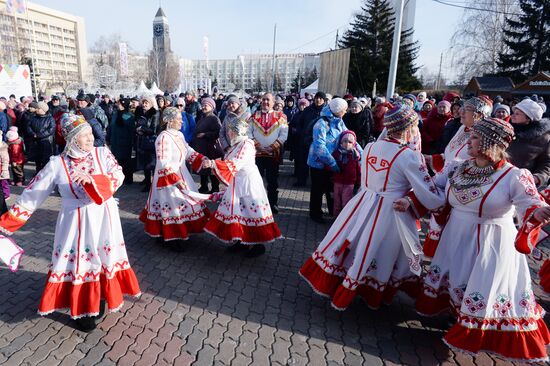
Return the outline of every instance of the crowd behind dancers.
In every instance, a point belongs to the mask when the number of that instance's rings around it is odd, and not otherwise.
[[[187,239],[192,234],[207,232],[229,245],[229,252],[244,252],[248,258],[265,254],[265,244],[282,237],[273,215],[279,214],[279,170],[285,156],[293,163],[294,189],[306,188],[311,175],[309,217],[318,224],[333,223],[325,238],[299,272],[317,293],[330,297],[333,306],[342,311],[359,295],[372,309],[390,301],[399,289],[417,298],[416,309],[421,315],[434,315],[449,310],[456,320],[444,340],[451,348],[470,352],[489,351],[514,360],[539,361],[547,358],[545,346],[550,342],[541,307],[535,301],[525,257],[546,234],[541,230],[550,218],[548,182],[550,178],[550,123],[544,100],[535,95],[519,100],[505,100],[499,96],[463,96],[450,91],[439,100],[423,92],[395,96],[388,100],[383,97],[332,96],[321,91],[302,97],[269,93],[242,99],[232,94],[197,95],[193,92],[137,97],[79,93],[75,98],[55,95],[50,98],[0,98],[0,179],[3,208],[10,195],[9,184],[25,186],[24,162],[35,161],[36,174],[23,197],[33,197],[37,178],[42,180],[51,157],[65,152],[71,168],[90,158],[90,172],[73,177],[75,185],[85,187],[71,193],[104,204],[114,191],[97,192],[104,178],[91,179],[93,171],[104,166],[118,173],[114,186],[133,184],[133,172],[144,171],[143,191],[148,193],[140,218],[148,234],[177,251],[183,248],[175,241]],[[75,126],[92,136],[93,146],[82,152],[71,131]],[[9,234],[17,229],[9,212],[0,219],[1,230]],[[550,261],[545,262],[540,273],[542,286],[550,292]],[[417,230],[423,218],[430,222],[424,246],[419,243]],[[94,298],[85,318],[98,314],[99,300]],[[127,279],[132,289],[124,293],[135,295],[140,292],[134,277]],[[56,306],[44,298],[40,309],[57,310]],[[83,330],[94,329],[93,320],[79,324]],[[108,305],[119,305],[122,294],[118,292]],[[200,175],[200,187],[196,187],[191,171]],[[212,214],[205,203],[216,202],[217,208]],[[79,318],[83,310],[71,307],[71,313]],[[99,149],[108,145],[113,155]],[[323,195],[328,207],[323,211]],[[41,204],[42,196],[32,203]]]

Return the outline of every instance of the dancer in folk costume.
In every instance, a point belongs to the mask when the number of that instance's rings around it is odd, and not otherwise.
[[[213,160],[203,163],[204,168],[211,167],[213,172],[221,182],[228,186],[227,190],[216,195],[222,196],[219,206],[206,226],[205,230],[222,241],[228,243],[236,242],[228,250],[235,252],[246,250],[245,257],[255,257],[265,253],[265,244],[281,237],[281,233],[274,220],[269,201],[264,187],[262,178],[255,163],[256,150],[253,141],[247,137],[247,123],[242,119],[234,119],[226,125],[230,144],[223,160]]]
[[[461,122],[461,126],[449,143],[446,147],[443,154],[425,155],[426,161],[431,167],[434,172],[441,172],[445,166],[466,160],[470,158],[467,147],[468,139],[472,130],[472,126],[483,118],[491,116],[492,106],[492,102],[490,98],[485,96],[471,98],[466,101],[460,111]],[[428,257],[433,257],[438,244],[442,228],[445,225],[444,218],[448,216],[448,208],[443,207],[440,211],[433,213],[430,217],[428,232],[424,244],[424,254]]]
[[[125,179],[120,167],[109,150],[104,147],[94,147],[92,129],[83,117],[65,113],[61,120],[63,135],[67,143],[64,152],[60,155],[51,157],[49,162],[33,179],[9,211],[0,217],[0,231],[9,235],[22,227],[33,213],[57,186],[61,196],[62,204],[56,225],[52,261],[45,289],[38,310],[39,314],[44,315],[62,309],[69,309],[71,316],[82,330],[89,331],[95,328],[95,317],[100,314],[100,300],[106,300],[109,311],[115,311],[123,305],[123,295],[139,296],[140,290],[137,279],[129,264],[116,201],[112,196]]]
[[[451,307],[458,315],[458,320],[443,339],[453,349],[473,353],[488,351],[516,361],[538,362],[548,359],[545,347],[550,341],[550,334],[543,320],[544,310],[535,302],[526,255],[536,242],[540,226],[550,219],[550,208],[538,194],[532,175],[526,170],[517,168],[505,160],[505,151],[514,137],[514,132],[510,123],[494,118],[485,118],[473,125],[468,144],[468,151],[472,159],[451,164],[434,180],[439,187],[445,187],[451,210],[430,268],[425,277],[423,291],[417,300],[416,307],[419,313],[433,315]],[[516,211],[523,221],[519,234],[514,225],[513,218]]]
[[[436,188],[430,177],[419,153],[407,146],[413,134],[413,126],[418,118],[417,114],[409,105],[398,105],[386,113],[384,122],[387,129],[387,137],[367,145],[363,151],[361,188],[344,208],[317,249],[300,270],[300,274],[317,293],[331,298],[333,307],[340,310],[347,308],[357,294],[362,296],[371,308],[379,308],[382,302],[390,302],[399,287],[413,296],[418,288],[417,276],[420,272],[419,242],[409,251],[401,240],[402,235],[417,235],[415,217],[409,213],[398,213],[394,211],[394,201],[406,196],[413,202],[417,214],[426,208],[435,209],[444,203],[443,195]]]
[[[190,164],[192,169],[196,171],[200,170],[204,156],[194,151],[186,142],[180,130],[182,122],[181,112],[176,107],[167,107],[163,112],[160,124],[161,132],[155,141],[156,155],[156,165],[153,180],[146,205],[139,218],[144,224],[146,233],[153,237],[157,237],[160,241],[187,240],[190,234],[203,232],[204,227],[208,220],[209,212],[204,203],[194,200],[185,192],[198,190],[186,166],[186,162]],[[173,250],[181,250],[182,248],[176,244],[171,244]]]

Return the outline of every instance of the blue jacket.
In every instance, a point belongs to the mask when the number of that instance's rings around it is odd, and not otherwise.
[[[9,124],[7,114],[2,111],[1,113],[0,111],[0,130],[1,130],[3,134],[2,136],[2,140],[5,141],[7,140],[6,134],[8,130]]]
[[[338,143],[340,134],[347,129],[342,119],[334,116],[327,105],[322,110],[319,118],[315,123],[313,129],[313,141],[310,147],[307,163],[311,168],[323,169],[327,166],[331,170],[337,172],[339,171],[338,165],[332,154],[336,150]]]
[[[192,115],[186,112],[182,112],[182,126],[180,130],[184,136],[185,140],[188,144],[191,142],[194,132],[196,124],[195,120]]]

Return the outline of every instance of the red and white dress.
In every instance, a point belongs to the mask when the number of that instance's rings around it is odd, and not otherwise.
[[[0,217],[0,231],[9,235],[21,228],[57,185],[61,196],[62,206],[56,223],[52,259],[45,289],[40,302],[38,313],[44,315],[58,310],[69,309],[71,318],[99,315],[100,299],[106,299],[109,311],[115,311],[123,305],[123,295],[139,296],[140,290],[137,279],[129,263],[119,215],[117,202],[112,196],[122,183],[124,178],[122,170],[109,150],[104,147],[95,147],[91,153],[80,159],[73,159],[64,154],[52,157],[47,165],[36,175],[10,210]],[[75,184],[71,178],[76,170],[91,175],[94,183],[83,185]]]
[[[247,137],[241,136],[228,150],[223,160],[213,160],[213,166],[212,171],[221,182],[228,186],[222,197],[217,209],[206,226],[204,230],[222,241],[228,243],[238,240],[243,244],[251,245],[271,242],[281,237],[281,232],[274,220],[261,175],[255,163],[256,150],[253,141]]]
[[[203,232],[204,227],[208,221],[209,211],[203,202],[194,200],[187,195],[186,191],[197,191],[196,185],[186,166],[187,161],[193,170],[199,171],[204,156],[196,152],[186,143],[182,133],[174,129],[167,129],[159,134],[155,142],[156,150],[156,164],[153,180],[146,205],[139,218],[144,224],[144,229],[147,234],[153,237],[162,237],[166,241],[179,239],[184,240],[188,239],[190,234]],[[177,185],[180,181],[184,186],[184,191]]]
[[[417,292],[421,250],[414,216],[408,212],[400,214],[393,209],[393,201],[408,195],[411,199],[417,216],[424,208],[435,209],[443,204],[444,198],[434,185],[420,154],[394,140],[384,139],[367,145],[363,152],[361,189],[346,205],[317,249],[300,270],[300,274],[312,287],[317,293],[331,298],[333,307],[340,310],[347,308],[357,294],[362,296],[371,308],[378,308],[382,302],[390,303],[397,289],[402,289],[412,295]],[[416,237],[415,247],[408,248],[403,239],[406,233]]]
[[[457,165],[472,163],[473,159],[456,165],[452,165],[434,179],[438,186],[446,186],[448,201],[452,208],[429,270],[424,279],[423,291],[417,299],[416,308],[420,314],[434,315],[450,308],[458,315],[458,321],[445,335],[444,340],[451,348],[472,353],[486,351],[498,354],[509,359],[535,362],[548,359],[545,346],[550,342],[550,334],[543,320],[544,311],[536,302],[533,294],[528,264],[525,254],[536,240],[536,231],[540,229],[531,214],[536,208],[546,205],[540,197],[530,173],[503,161],[498,169],[480,184],[469,188],[457,190],[447,182],[448,174],[457,175],[462,171]],[[516,210],[524,222],[519,235],[514,225],[513,218]]]
[[[467,144],[471,131],[471,129],[462,125],[446,147],[444,153],[432,155],[432,166],[434,171],[440,172],[446,167],[457,162],[461,162],[471,158],[467,150]],[[442,212],[436,212],[430,215],[429,225],[424,244],[424,254],[428,257],[433,257],[433,256],[438,245],[441,232],[445,224],[444,218],[447,214],[448,208]]]

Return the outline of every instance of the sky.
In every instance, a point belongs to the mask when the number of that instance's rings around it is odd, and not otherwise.
[[[209,59],[235,58],[240,54],[272,52],[274,24],[277,24],[276,53],[322,52],[334,47],[337,29],[342,36],[362,4],[362,0],[282,0],[270,2],[245,0],[235,1],[212,0],[206,1],[174,0],[106,0],[84,1],[35,0],[31,2],[83,17],[85,21],[87,45],[92,46],[100,36],[119,34],[135,51],[144,52],[152,47],[152,22],[160,3],[167,16],[170,28],[172,49],[179,57],[194,59],[204,59],[203,39],[206,35],[209,40]],[[449,41],[462,14],[461,9],[440,4],[432,0],[417,0],[414,39],[418,40],[421,46],[417,63],[433,73],[438,71],[440,56],[449,46]],[[452,73],[450,59],[444,58],[443,72]]]

